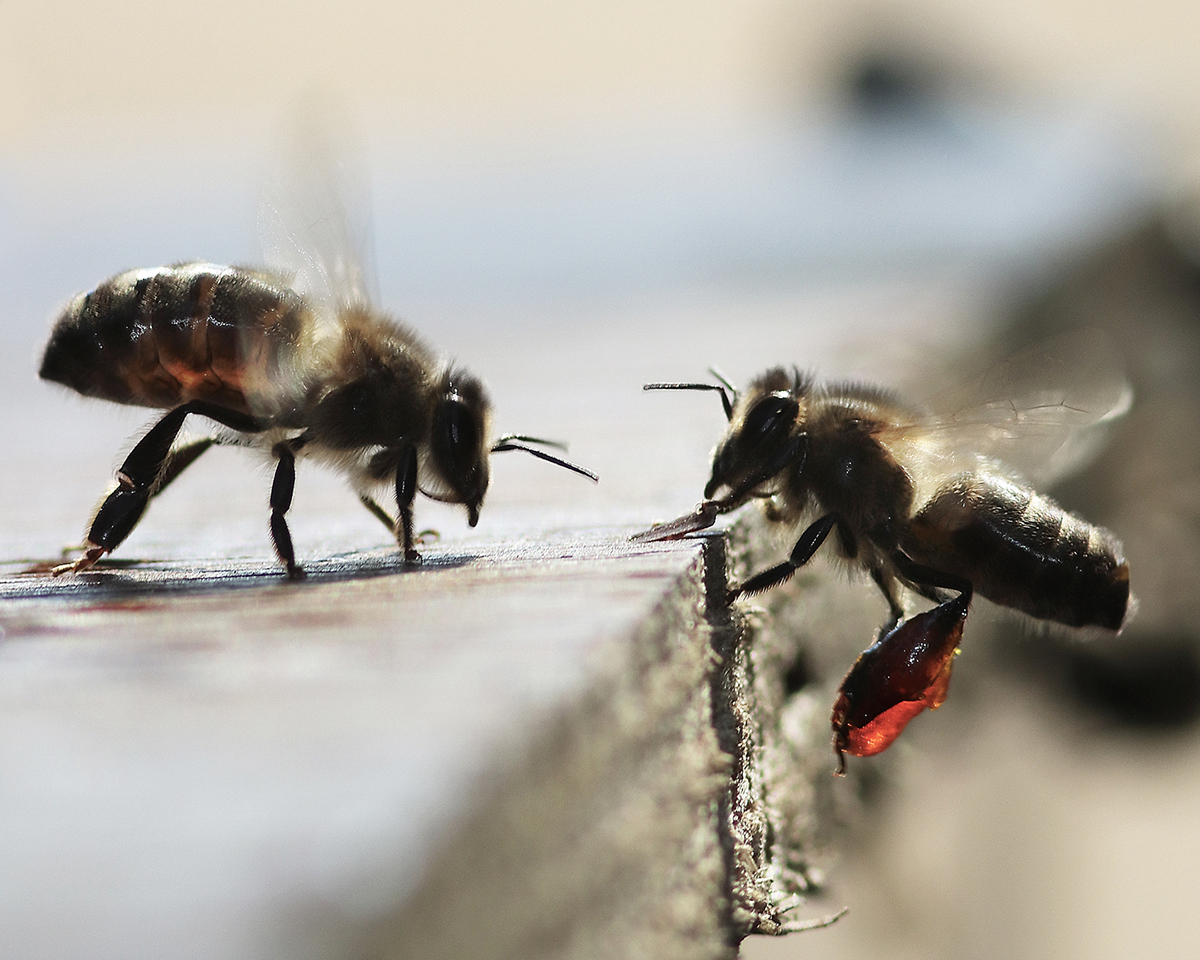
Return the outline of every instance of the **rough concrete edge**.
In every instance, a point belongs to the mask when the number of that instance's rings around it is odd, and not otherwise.
[[[813,565],[787,585],[759,598],[738,601],[732,614],[738,628],[721,677],[729,726],[737,731],[728,807],[733,927],[740,939],[752,934],[781,935],[817,927],[834,918],[802,919],[796,910],[821,891],[827,863],[833,859],[841,832],[861,815],[861,786],[875,774],[871,768],[852,767],[842,788],[831,774],[836,764],[831,746],[830,712],[837,687],[863,638],[871,635],[874,612],[861,593],[826,565]],[[735,579],[778,560],[777,532],[756,512],[747,512],[727,532],[730,567]]]
[[[481,783],[474,810],[444,842],[416,891],[402,904],[369,919],[337,916],[329,904],[312,904],[299,925],[306,931],[305,956],[367,958],[621,958],[636,956],[733,959],[740,937],[732,932],[724,822],[731,761],[714,730],[714,668],[733,628],[724,599],[726,572],[723,539],[706,537],[682,576],[627,636],[614,638],[586,694],[543,730],[522,758],[499,758],[495,775]]]
[[[613,638],[608,661],[598,667],[588,694],[543,731],[524,757],[499,763],[495,775],[482,784],[475,812],[446,843],[414,897],[384,916],[347,917],[329,903],[310,904],[284,939],[302,935],[293,956],[348,957],[627,957],[731,957],[748,934],[782,934],[804,928],[790,914],[820,887],[822,855],[846,819],[845,800],[834,795],[827,711],[839,676],[813,676],[797,691],[791,676],[808,655],[816,623],[835,621],[828,613],[844,599],[825,600],[828,576],[815,571],[771,596],[771,611],[741,601],[732,609],[725,599],[730,571],[757,568],[770,556],[770,539],[760,517],[749,512],[725,534],[704,535],[687,570],[627,636]]]

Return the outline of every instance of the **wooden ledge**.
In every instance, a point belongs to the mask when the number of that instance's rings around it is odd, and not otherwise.
[[[0,790],[0,922],[10,949],[41,956],[160,955],[167,943],[197,957],[506,956],[732,956],[745,933],[778,927],[785,886],[763,869],[767,825],[755,763],[759,746],[742,619],[725,604],[725,539],[717,534],[667,544],[630,545],[626,529],[498,543],[434,546],[418,569],[404,569],[390,550],[310,562],[305,583],[287,584],[266,561],[126,564],[66,578],[7,575],[0,579],[3,786]]]

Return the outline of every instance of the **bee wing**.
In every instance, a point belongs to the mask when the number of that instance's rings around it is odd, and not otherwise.
[[[1047,484],[1080,470],[1104,448],[1109,426],[1131,407],[1132,393],[1116,345],[1102,334],[1080,332],[1039,343],[987,368],[984,373],[962,386],[935,395],[928,407],[933,412],[900,429],[911,437],[921,435],[931,438],[940,456],[957,469],[976,469],[982,462],[995,461],[1034,484]]]
[[[359,156],[347,122],[339,121],[339,113],[320,103],[307,108],[286,137],[283,159],[265,193],[259,209],[259,233],[268,267],[287,278],[293,287],[309,300],[318,314],[332,320],[343,307],[376,301],[378,292],[373,251],[370,195],[365,171],[351,159]]]

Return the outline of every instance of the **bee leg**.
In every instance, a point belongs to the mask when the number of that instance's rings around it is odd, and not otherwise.
[[[833,746],[839,760],[836,775],[843,775],[846,768],[845,754],[866,758],[883,751],[895,741],[914,717],[926,710],[938,709],[947,697],[951,672],[974,590],[968,579],[917,563],[897,549],[889,557],[901,578],[935,600],[936,606],[905,620],[891,590],[891,579],[874,567],[870,573],[892,607],[893,618],[881,631],[875,643],[858,657],[843,681],[832,712]],[[938,590],[957,590],[957,596],[946,601],[937,594]]]
[[[904,616],[904,611],[895,596],[890,579],[886,578],[881,568],[873,566],[869,571],[871,577],[885,598],[889,606],[889,619],[880,630],[880,637],[891,632]]]
[[[835,751],[838,757],[837,775],[845,774],[845,754],[864,758],[884,751],[896,740],[911,720],[925,710],[937,709],[945,701],[971,594],[966,593],[895,625],[859,656],[843,680],[831,717]]]
[[[153,490],[152,497],[158,496],[189,466],[213,445],[217,442],[216,437],[207,437],[172,451],[161,472]]]
[[[944,599],[935,592],[939,589],[947,589],[956,591],[969,603],[973,593],[973,585],[966,578],[917,563],[900,551],[895,551],[890,559],[902,577],[918,587],[921,593],[939,604],[946,603]]]
[[[215,443],[215,438],[209,437],[171,452],[157,480],[152,486],[148,497],[140,500],[141,508],[124,496],[117,498],[112,509],[114,521],[101,521],[101,513],[97,514],[88,535],[88,541],[91,545],[79,561],[55,569],[55,571],[78,570],[92,566],[104,553],[112,550],[127,537],[143,514],[150,499],[157,496],[205,451]],[[103,546],[95,540],[97,536],[113,541],[110,546]],[[120,487],[105,502],[104,507],[121,491]]]
[[[373,499],[365,494],[360,494],[359,498],[364,507],[385,525],[390,532],[394,533],[396,526],[396,521]],[[439,532],[431,527],[414,534],[413,540],[414,544],[421,544],[441,538]]]
[[[286,443],[278,443],[273,450],[277,463],[270,496],[271,515],[270,520],[271,535],[277,555],[286,567],[287,577],[292,580],[302,579],[305,575],[303,569],[296,565],[292,540],[285,516],[292,502],[295,480],[295,455]]]
[[[827,514],[810,525],[800,537],[788,559],[751,577],[740,586],[731,588],[727,595],[727,601],[731,602],[739,596],[757,593],[786,581],[802,566],[807,563],[819,548],[839,520],[837,514]]]
[[[879,637],[887,634],[900,622],[904,615],[904,610],[896,598],[893,588],[893,580],[885,574],[880,566],[869,566],[868,571],[873,581],[883,595],[889,606],[889,618],[880,629]],[[857,559],[859,553],[857,539],[848,525],[839,520],[837,530],[843,555],[849,560]]]
[[[79,571],[91,566],[105,553],[113,550],[128,536],[142,516],[176,437],[188,412],[185,405],[171,411],[156,423],[129,453],[117,474],[118,486],[102,503],[88,531],[84,556],[72,566]]]
[[[389,531],[394,534],[396,529],[396,522],[374,499],[367,495],[360,493],[359,497],[360,501],[367,510],[382,523],[386,526]]]
[[[201,401],[191,401],[172,410],[162,417],[132,449],[117,473],[118,486],[101,504],[88,530],[84,554],[78,561],[55,568],[53,574],[88,569],[105,554],[112,551],[128,536],[142,516],[150,498],[172,480],[207,447],[188,453],[191,447],[187,447],[177,455],[183,458],[178,466],[169,462],[172,446],[186,417],[192,413],[200,414],[239,431],[254,432],[261,430],[261,425],[251,417]]]
[[[398,514],[394,530],[397,540],[403,551],[405,562],[409,564],[419,563],[421,558],[414,545],[413,504],[417,489],[417,452],[415,446],[407,445],[401,452],[396,473],[396,495]]]

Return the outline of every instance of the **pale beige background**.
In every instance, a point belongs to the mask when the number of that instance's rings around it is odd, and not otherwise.
[[[669,131],[772,122],[798,107],[818,111],[828,106],[843,55],[866,37],[890,36],[947,64],[978,90],[1025,105],[1085,102],[1148,130],[1169,176],[1184,184],[1200,153],[1200,41],[1194,5],[1177,0],[1021,0],[1002,4],[944,0],[880,3],[685,0],[361,2],[217,2],[3,0],[0,14],[0,189],[39,192],[43,232],[28,243],[1,219],[3,249],[63,275],[19,300],[23,319],[47,315],[55,299],[132,262],[70,269],[77,198],[87,198],[91,217],[111,175],[116,197],[136,197],[136,179],[162,177],[157,158],[170,155],[175,181],[190,183],[200,201],[228,204],[231,220],[251,203],[250,174],[228,169],[260,158],[282,115],[311,90],[333,88],[363,116],[367,138],[429,166],[485,150],[514,164],[534,155],[578,153],[607,138],[628,142]],[[822,909],[851,904],[852,913],[832,930],[786,941],[748,944],[748,957],[1185,958],[1200,954],[1194,865],[1200,861],[1200,750],[1191,738],[1156,744],[1088,741],[1046,703],[1000,682],[975,694],[990,708],[956,723],[954,701],[928,727],[890,800],[857,830]],[[103,210],[106,232],[120,234],[119,211]],[[213,178],[240,185],[246,195],[222,195]],[[249,228],[225,247],[253,249]]]
[[[336,85],[369,110],[402,121],[406,138],[485,128],[490,136],[522,138],[582,124],[651,120],[715,109],[752,113],[820,99],[841,54],[865,34],[897,39],[1029,96],[1094,98],[1158,120],[1181,147],[1193,150],[1200,141],[1200,86],[1196,82],[1195,8],[1183,0],[1061,0],[974,4],[958,0],[742,0],[674,0],[553,3],[548,0],[453,0],[443,3],[387,2],[209,2],[9,0],[0,6],[0,144],[8,149],[75,120],[117,121],[121,134],[151,140],[169,131],[203,139],[219,135],[226,118],[269,118],[307,89]]]

